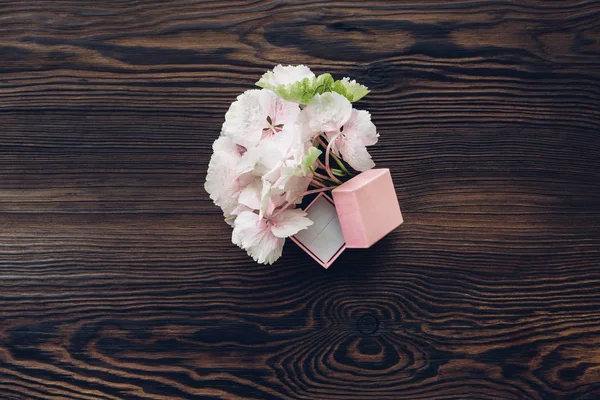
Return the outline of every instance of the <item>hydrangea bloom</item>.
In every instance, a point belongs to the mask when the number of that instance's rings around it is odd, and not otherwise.
[[[329,92],[321,95],[316,95],[301,113],[305,114],[302,119],[307,122],[310,131],[314,136],[322,132],[326,134],[328,140],[333,141],[332,150],[339,155],[353,168],[358,171],[364,171],[375,166],[365,146],[377,144],[378,136],[375,125],[371,121],[370,114],[366,111],[360,111],[352,108],[350,101],[340,94],[333,92]]]
[[[304,211],[296,209],[286,209],[278,215],[271,218],[264,218],[255,213],[249,211],[243,212],[236,218],[232,236],[232,242],[246,251],[256,262],[272,264],[281,256],[285,238],[293,235],[313,224],[313,222],[307,218]]]
[[[222,135],[229,137],[237,144],[249,148],[257,146],[263,139],[272,137],[286,124],[295,122],[300,112],[298,104],[283,100],[272,92],[267,90],[255,90],[247,90],[234,101],[225,116],[225,121],[222,128]]]
[[[240,95],[227,111],[220,136],[213,145],[213,153],[208,167],[205,188],[216,205],[221,207],[226,221],[233,226],[232,242],[245,250],[257,262],[271,264],[281,256],[285,239],[312,224],[303,211],[296,208],[305,195],[330,190],[353,176],[346,164],[357,172],[372,168],[374,164],[366,148],[376,143],[379,136],[368,112],[354,109],[351,104],[368,94],[367,88],[346,77],[336,82],[330,74],[316,75],[306,66],[279,66],[265,73],[257,85],[263,88],[249,90]],[[323,156],[331,154],[340,169],[329,167],[329,160],[323,160]]]

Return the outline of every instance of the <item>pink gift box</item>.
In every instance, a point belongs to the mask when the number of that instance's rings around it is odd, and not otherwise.
[[[346,248],[368,248],[403,223],[402,215],[389,169],[371,169],[356,176],[332,191],[333,199],[321,192],[305,209],[313,224],[290,238],[322,266],[328,269]]]
[[[327,269],[339,256],[344,251],[346,247],[340,224],[334,203],[332,199],[324,193],[320,193],[304,210],[307,214],[308,218],[312,220],[313,224],[290,238],[322,266]]]
[[[389,169],[372,169],[361,173],[338,187],[332,191],[334,201],[347,248],[368,248],[403,223],[402,215]]]

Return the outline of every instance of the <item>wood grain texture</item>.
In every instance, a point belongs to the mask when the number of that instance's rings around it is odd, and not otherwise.
[[[514,0],[280,1],[131,0],[125,1],[4,1],[0,1],[0,399],[141,399],[512,399],[600,399],[600,1]],[[318,72],[356,78],[373,90],[358,106],[370,110],[382,138],[371,152],[378,165],[391,168],[406,223],[370,250],[346,252],[329,271],[322,269],[290,242],[276,266],[258,266],[230,242],[230,231],[202,188],[209,156],[229,103],[277,63],[305,63]]]

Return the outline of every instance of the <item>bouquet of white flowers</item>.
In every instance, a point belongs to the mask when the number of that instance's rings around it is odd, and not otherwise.
[[[273,264],[281,255],[285,239],[308,227],[313,223],[303,210],[296,208],[305,195],[333,190],[358,172],[372,168],[374,164],[366,148],[378,142],[378,134],[368,111],[354,109],[352,104],[369,93],[368,88],[348,78],[336,81],[329,73],[317,76],[306,66],[279,66],[261,76],[256,85],[262,88],[249,90],[240,95],[227,111],[220,136],[213,144],[214,153],[210,162],[204,187],[216,205],[222,208],[226,222],[233,227],[232,242],[242,248],[257,262]]]

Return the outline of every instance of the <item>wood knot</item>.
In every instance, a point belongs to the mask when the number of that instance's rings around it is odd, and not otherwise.
[[[363,334],[373,334],[378,330],[379,326],[379,321],[375,316],[371,315],[364,315],[358,319],[357,324],[357,329]]]

